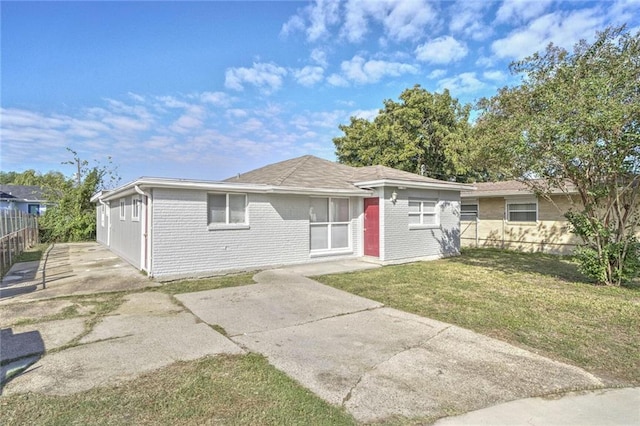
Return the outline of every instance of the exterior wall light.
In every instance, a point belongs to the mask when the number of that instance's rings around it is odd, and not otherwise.
[[[396,204],[397,200],[397,196],[398,196],[397,192],[394,190],[391,195],[391,202],[394,204]]]

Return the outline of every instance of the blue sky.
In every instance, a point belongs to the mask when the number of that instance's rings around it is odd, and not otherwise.
[[[596,1],[502,1],[350,0],[339,2],[322,0],[310,2],[1,2],[1,170],[59,170],[71,176],[73,169],[60,163],[70,159],[66,147],[76,150],[82,158],[104,163],[110,155],[124,182],[143,176],[218,180],[281,160],[307,154],[335,160],[333,138],[341,135],[338,124],[348,124],[350,116],[373,118],[385,99],[396,99],[403,90],[418,84],[432,92],[447,89],[464,103],[495,94],[497,88],[514,83],[507,64],[544,48],[550,42],[569,48],[581,38],[592,40],[595,32],[611,25],[627,24],[635,33],[640,27],[640,2],[636,0]]]

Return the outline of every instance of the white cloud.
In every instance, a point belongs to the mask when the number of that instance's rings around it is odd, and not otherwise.
[[[314,66],[305,66],[304,68],[297,70],[293,72],[295,78],[298,83],[304,86],[312,86],[319,82],[323,80],[324,76],[324,71],[322,67]]]
[[[260,89],[263,93],[268,94],[277,90],[282,86],[283,78],[287,73],[286,69],[270,63],[254,63],[252,68],[239,67],[227,69],[225,75],[225,87],[231,89],[240,91],[244,90],[244,84],[250,84],[255,86]]]
[[[422,36],[427,25],[436,22],[437,15],[431,5],[425,0],[380,0],[376,1],[364,0],[348,0],[345,6],[345,21],[341,31],[342,36],[351,42],[361,42],[368,31],[370,22],[381,24],[386,35],[391,39],[397,41],[415,40]]]
[[[560,11],[544,15],[535,19],[525,27],[514,30],[507,37],[493,41],[491,48],[495,55],[500,58],[519,59],[545,49],[548,44],[552,42],[556,45],[569,49],[582,38],[594,36],[596,31],[605,27],[604,15],[599,7],[573,11],[568,13]]]
[[[235,108],[233,109],[228,109],[225,113],[225,115],[229,117],[240,118],[246,117],[248,114],[247,110]]]
[[[537,0],[533,1],[513,0],[504,0],[502,4],[496,13],[496,23],[511,23],[515,22],[520,23],[526,22],[543,14],[553,2],[555,0]]]
[[[350,113],[350,117],[355,117],[360,118],[371,121],[379,114],[379,109],[371,109],[369,110],[356,110]]]
[[[476,61],[475,63],[477,66],[486,67],[490,67],[494,66],[495,62],[495,60],[489,57],[484,56],[480,56]]]
[[[192,105],[170,126],[170,130],[180,133],[187,133],[199,128],[203,126],[203,120],[205,115],[205,111],[202,106],[198,106]]]
[[[446,75],[446,70],[442,69],[433,69],[427,76],[427,78],[432,79],[437,79]]]
[[[442,36],[418,46],[415,50],[416,58],[421,61],[437,64],[446,64],[457,61],[465,57],[469,53],[466,44],[458,41],[451,36]]]
[[[449,26],[450,31],[456,34],[462,34],[475,40],[483,40],[487,38],[493,33],[493,29],[484,20],[486,12],[491,8],[493,2],[482,0],[458,0],[449,7],[451,16]]]
[[[482,76],[486,79],[496,81],[498,82],[506,80],[507,76],[505,73],[499,70],[492,70],[488,71],[485,71]]]
[[[205,103],[209,103],[218,106],[226,106],[230,105],[231,101],[230,96],[223,92],[201,92],[198,96],[201,101]]]
[[[328,67],[327,53],[323,50],[319,48],[314,48],[311,52],[310,57],[312,61],[326,69],[327,65]]]
[[[264,128],[264,124],[259,120],[255,118],[250,118],[242,123],[239,127],[243,131],[241,132],[251,133]]]
[[[142,96],[138,94],[132,92],[128,92],[127,95],[134,100],[141,103],[145,101],[145,98]]]
[[[327,79],[327,81],[330,85],[340,87],[347,87],[349,86],[349,82],[342,76],[338,74],[335,73],[330,75]]]
[[[281,35],[286,37],[298,31],[304,30],[305,26],[305,21],[302,16],[298,15],[294,15],[282,26],[281,31]]]
[[[380,60],[370,60],[366,61],[363,57],[356,55],[351,60],[342,62],[341,66],[342,76],[345,80],[360,84],[366,84],[378,82],[383,77],[389,76],[396,77],[405,74],[416,74],[419,70],[416,66],[409,64],[397,62],[391,62]],[[329,80],[330,84],[339,85],[334,83],[334,79],[332,75]],[[335,81],[342,83],[342,80],[336,78]]]
[[[453,77],[440,80],[438,84],[438,88],[440,91],[447,89],[453,94],[457,96],[461,94],[468,94],[477,92],[485,87],[484,83],[477,79],[475,72],[465,72]]]
[[[320,39],[327,37],[330,32],[328,28],[339,23],[339,12],[340,4],[338,0],[316,0],[315,3],[305,7],[292,17],[282,26],[281,35],[288,36],[299,31],[304,31],[309,41],[314,42]]]
[[[187,108],[191,105],[189,103],[182,100],[179,100],[173,96],[157,96],[156,99],[160,102],[162,107],[171,108]]]

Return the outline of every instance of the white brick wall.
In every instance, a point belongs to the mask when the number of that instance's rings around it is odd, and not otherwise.
[[[207,222],[207,191],[154,189],[153,220],[153,274],[158,277],[196,276],[222,272],[307,262],[311,260],[309,253],[309,196],[267,194],[247,194],[249,229],[224,229],[209,230]],[[352,198],[352,243],[354,253],[358,254],[360,230],[358,213],[360,201]]]
[[[417,189],[399,190],[395,188],[385,188],[381,211],[381,215],[384,219],[384,227],[381,231],[381,240],[385,240],[381,247],[381,260],[387,262],[398,261],[404,259],[427,257],[440,257],[459,253],[459,210],[460,200],[458,192],[452,191],[419,190]],[[431,229],[410,229],[408,223],[408,198],[431,199],[440,200],[440,227]],[[391,194],[395,189],[398,195],[397,201],[394,205],[390,200]]]

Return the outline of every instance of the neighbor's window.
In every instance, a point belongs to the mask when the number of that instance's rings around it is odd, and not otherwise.
[[[140,213],[141,199],[138,197],[133,197],[132,200],[132,220],[137,221],[141,220],[140,219]]]
[[[209,210],[208,221],[209,225],[242,224],[247,224],[246,217],[247,198],[246,194],[232,194],[208,194],[208,212]]]
[[[432,226],[439,226],[439,216],[437,210],[437,201],[433,200],[421,200],[409,199],[409,225],[419,226],[417,225]]]
[[[309,216],[310,222],[310,250],[325,250],[349,248],[350,207],[348,198],[310,198]]]
[[[462,221],[474,221],[479,218],[479,207],[477,203],[475,204],[462,204],[461,207],[461,216],[460,216]]]
[[[120,216],[120,220],[125,220],[126,216],[125,215],[126,210],[125,209],[125,200],[123,199],[121,199],[119,204],[120,208],[119,207]]]
[[[507,220],[517,222],[537,222],[537,202],[523,203],[512,203],[507,203]]]

